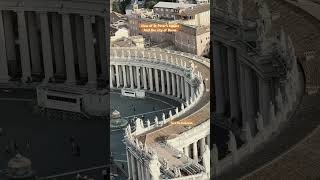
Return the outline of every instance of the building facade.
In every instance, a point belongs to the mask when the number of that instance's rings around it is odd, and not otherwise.
[[[168,3],[170,4],[175,4],[171,6],[164,2],[159,2],[154,8],[154,12],[140,9],[133,11],[131,15],[128,16],[128,27],[132,36],[137,35],[142,35],[147,40],[157,43],[168,42],[174,45],[177,50],[195,54],[198,55],[207,55],[209,51],[210,31],[210,9],[209,4],[202,4],[198,5],[194,4],[187,4],[181,5],[181,3]],[[142,32],[140,28],[140,24],[152,24],[171,25],[176,24],[180,26],[179,30],[175,32]]]

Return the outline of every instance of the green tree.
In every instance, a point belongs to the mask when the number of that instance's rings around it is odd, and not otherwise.
[[[145,3],[145,7],[148,9],[153,9],[153,7],[159,2],[156,0],[149,0],[151,1],[146,1]]]
[[[120,8],[120,3],[115,1],[112,3],[112,10],[115,12],[122,13],[121,6]]]

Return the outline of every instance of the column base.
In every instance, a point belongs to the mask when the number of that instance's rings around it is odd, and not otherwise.
[[[54,77],[50,77],[48,78],[44,78],[42,81],[42,83],[50,83],[55,82],[55,78]]]
[[[76,85],[76,81],[73,81],[67,80],[63,83],[67,85],[73,85],[71,86]]]
[[[10,80],[10,76],[0,76],[0,83],[6,83]]]
[[[27,83],[32,82],[32,77],[30,76],[25,76],[27,77],[22,77],[21,80],[22,82]]]
[[[88,83],[84,86],[91,88],[96,88],[97,86],[97,82],[95,81],[91,81],[87,82]]]

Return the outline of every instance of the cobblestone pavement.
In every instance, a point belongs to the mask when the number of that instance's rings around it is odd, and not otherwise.
[[[19,89],[18,90],[8,89],[0,89],[0,112],[1,116],[0,121],[0,126],[3,130],[3,134],[0,137],[0,169],[5,169],[10,158],[14,156],[12,145],[15,140],[18,147],[18,151],[23,155],[31,159],[33,167],[39,176],[45,176],[83,169],[106,164],[106,157],[107,147],[105,143],[107,139],[106,122],[95,120],[84,120],[80,118],[70,118],[67,114],[63,119],[55,118],[49,118],[48,114],[42,113],[36,107],[35,95],[35,91]],[[72,155],[70,139],[73,135],[80,148],[80,158]],[[23,101],[1,100],[1,98],[19,98],[30,99],[33,101]],[[6,146],[9,146],[10,153],[6,153]],[[29,143],[30,148],[26,147]],[[60,114],[56,112],[55,115]]]

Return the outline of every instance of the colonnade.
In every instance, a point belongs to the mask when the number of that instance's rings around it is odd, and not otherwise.
[[[0,10],[0,80],[7,81],[12,77],[18,76],[23,82],[30,82],[37,79],[48,82],[57,78],[63,79],[66,83],[75,84],[78,80],[83,79],[90,85],[95,85],[97,81],[98,75],[106,80],[107,69],[106,64],[106,42],[105,17],[98,15],[93,15],[70,12],[62,12],[62,13],[42,11],[25,11],[20,8],[16,10]]]
[[[188,99],[194,96],[196,91],[194,87],[187,81],[186,77],[180,75],[172,72],[168,70],[158,69],[154,67],[147,67],[139,66],[125,65],[111,64],[110,71],[110,88],[121,88],[142,89],[152,91],[166,95],[170,95],[177,98],[184,99]]]
[[[187,156],[192,159],[196,161],[197,162],[201,161],[200,157],[201,158],[202,157],[205,150],[205,145],[211,146],[210,145],[210,134],[194,142],[193,143],[183,147],[181,151]]]
[[[248,65],[243,61],[245,61],[237,48],[215,40],[213,45],[214,73],[216,105],[216,111],[217,117],[224,117],[233,121],[237,121],[240,125],[249,122],[252,132],[254,132],[256,127],[255,120],[259,111],[261,113],[265,123],[267,123],[269,114],[270,102],[274,101],[273,94],[271,90],[275,80],[270,78],[270,80],[259,75]]]
[[[149,168],[149,164],[145,164],[143,160],[142,161],[140,156],[140,158],[135,157],[133,153],[129,152],[129,149],[126,150],[126,151],[128,163],[128,179],[137,180],[151,180],[153,179],[151,174],[150,173]]]

